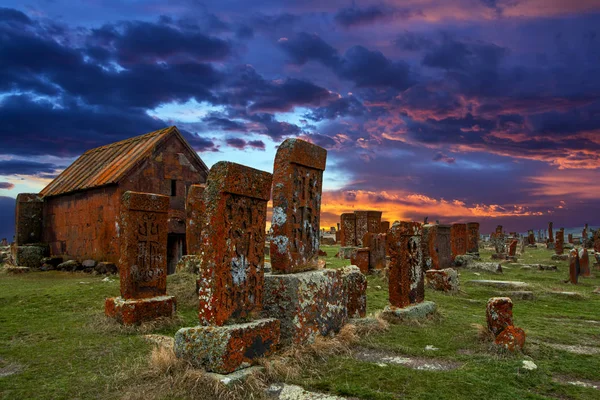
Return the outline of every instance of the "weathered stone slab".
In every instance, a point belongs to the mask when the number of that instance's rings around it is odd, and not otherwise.
[[[258,358],[267,356],[273,353],[279,344],[280,324],[278,320],[271,318],[246,323],[222,326],[200,326],[180,329],[175,335],[175,352],[178,357],[189,360],[194,366],[203,367],[208,371],[224,374],[231,373],[239,369],[251,366]]]
[[[413,320],[424,320],[434,315],[437,310],[437,305],[431,301],[425,301],[420,303],[401,308],[390,306],[388,305],[381,314],[381,317],[388,322],[393,323],[403,322]]]
[[[230,162],[218,162],[211,169],[207,179],[204,197],[206,213],[204,217],[205,224],[202,230],[202,245],[199,270],[199,319],[201,325],[220,325],[242,321],[255,317],[262,308],[263,290],[263,268],[267,202],[270,196],[271,174]]]
[[[525,331],[523,329],[511,325],[502,330],[497,336],[495,340],[495,344],[511,352],[520,351],[523,349],[525,343],[526,337]]]
[[[343,259],[351,259],[352,255],[355,251],[359,249],[359,247],[353,247],[355,246],[351,247],[340,247],[338,254],[338,258]]]
[[[123,324],[129,325],[136,324],[157,319],[157,318],[164,317],[168,318],[173,316],[176,311],[176,300],[174,296],[168,296],[158,296],[150,298],[136,299],[125,299],[121,297],[109,298],[105,299],[105,315],[112,318]]]
[[[366,294],[367,286],[367,278],[357,267],[352,265],[343,269],[343,277],[347,295],[347,310],[348,318],[364,318],[366,314],[367,298]]]
[[[534,293],[531,291],[510,291],[506,292],[498,292],[497,295],[499,297],[508,297],[512,299],[512,300],[516,299],[521,300],[534,300]]]
[[[169,197],[160,195],[132,192],[123,193],[119,226],[120,254],[119,264],[121,296],[126,299],[139,299],[166,295],[167,259],[167,245]]]
[[[426,271],[426,284],[431,288],[435,290],[447,292],[456,292],[460,290],[459,284],[459,280],[457,271],[451,268],[439,270],[434,269]]]
[[[588,252],[586,248],[581,248],[579,251],[579,256],[580,272],[581,276],[585,277],[589,277],[591,276],[591,272],[589,264],[589,257]]]
[[[202,184],[196,184],[189,187],[186,199],[186,246],[188,255],[195,255],[200,254],[202,248],[201,241],[201,232],[203,224],[203,218],[205,214],[204,200],[204,196],[203,196],[206,185]]]
[[[326,335],[332,332],[337,333],[347,321],[347,295],[342,270],[325,269],[292,274],[265,274],[264,308],[266,316],[281,320],[281,342],[287,344],[300,344],[312,342],[317,334]]]
[[[352,254],[350,260],[351,260],[351,264],[358,267],[360,271],[364,274],[368,274],[370,269],[370,248],[357,248]]]
[[[450,225],[438,225],[427,224],[423,226],[423,258],[424,268],[429,269],[443,269],[450,268],[452,264],[451,244],[450,235]]]
[[[578,278],[580,274],[580,262],[578,253],[576,249],[572,249],[569,253],[569,279],[570,283],[574,284],[578,284]],[[560,231],[557,234],[557,244],[558,242],[558,238]]]
[[[486,280],[471,280],[467,282],[474,285],[482,286],[486,286],[499,288],[504,289],[513,289],[517,290],[530,287],[528,283],[517,281],[508,281]]]
[[[513,304],[511,299],[507,297],[496,297],[489,299],[486,309],[486,318],[489,331],[493,333],[495,337],[507,327],[513,325],[513,317],[512,312]]]
[[[320,242],[320,215],[323,171],[325,170],[327,151],[323,148],[302,140],[293,138],[286,140],[279,146],[274,163],[273,188],[273,215],[271,228],[273,232],[271,246],[271,262],[273,270],[285,273],[291,273],[313,269],[317,268],[318,253]]]
[[[424,276],[422,242],[422,225],[417,222],[395,222],[389,230],[387,237],[388,252],[390,256],[389,277],[389,300],[391,305],[395,307],[405,307],[411,304],[422,302],[424,299]]]
[[[466,254],[467,248],[467,224],[453,224],[450,229],[451,241],[451,250],[453,259],[458,255]]]
[[[516,255],[516,251],[518,243],[518,240],[514,239],[512,240],[511,240],[509,245],[508,256],[511,257],[515,257]]]
[[[176,267],[176,273],[184,273],[199,274],[199,267],[201,263],[202,256],[194,254],[192,255],[185,255],[177,262]]]
[[[564,251],[564,228],[561,228],[560,230],[556,232],[556,234],[555,253],[558,255],[562,255]]]
[[[380,270],[386,267],[386,233],[370,233],[370,232],[364,235],[363,241],[363,245],[369,249],[369,270]]]
[[[390,221],[381,221],[380,228],[380,233],[387,233],[387,232],[390,228]]]
[[[354,213],[343,213],[340,217],[341,221],[340,234],[340,245],[343,247],[355,247],[357,243],[356,236],[356,218]]]
[[[485,271],[495,273],[501,273],[503,272],[501,264],[496,262],[472,262],[467,264],[467,269]]]
[[[479,254],[479,238],[480,234],[479,232],[480,224],[476,222],[470,222],[466,224],[467,232],[467,245],[466,252],[470,253]]]

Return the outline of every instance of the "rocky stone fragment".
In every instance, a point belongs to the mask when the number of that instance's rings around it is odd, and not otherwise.
[[[74,272],[82,269],[82,265],[79,261],[75,260],[68,260],[64,262],[63,262],[58,265],[57,265],[56,269],[60,271]]]
[[[368,274],[370,269],[369,267],[370,255],[370,248],[357,248],[352,254],[351,259],[351,264],[357,266],[363,274]]]
[[[347,295],[347,310],[348,318],[364,318],[366,314],[367,298],[366,294],[367,286],[367,277],[361,272],[357,266],[352,265],[343,269],[343,276],[345,288]]]
[[[513,304],[511,299],[507,297],[497,297],[489,299],[486,309],[486,315],[488,330],[496,336],[507,327],[513,325],[513,317],[512,312]]]
[[[406,307],[400,308],[388,305],[381,314],[381,317],[385,320],[391,323],[396,323],[414,320],[424,320],[434,316],[437,310],[437,305],[431,301],[424,301],[420,303],[410,305]]]
[[[520,351],[522,350],[525,344],[526,335],[524,330],[518,327],[512,326],[508,326],[500,332],[497,336],[495,340],[495,344],[511,352]]]
[[[451,268],[446,268],[448,269],[436,270],[434,269],[426,271],[426,282],[427,286],[435,290],[446,292],[455,292],[459,291],[459,282],[458,275],[457,271]]]
[[[109,262],[100,262],[94,267],[95,271],[99,274],[116,274],[119,272],[116,264]]]
[[[417,222],[395,222],[390,229],[387,236],[388,252],[390,256],[389,279],[389,298],[391,306],[396,307],[405,307],[411,304],[422,302],[424,299],[424,275],[422,251],[422,225]]]
[[[580,272],[581,276],[586,277],[590,277],[591,275],[590,265],[588,252],[586,248],[581,248],[579,251],[579,256]]]
[[[468,264],[467,263],[467,268],[471,270],[478,270],[490,272],[495,273],[501,273],[503,272],[501,264],[496,262],[472,262]]]
[[[528,288],[529,284],[519,281],[508,281],[486,280],[471,280],[467,283],[480,286],[486,286],[498,288],[503,289],[511,289],[518,290]]]

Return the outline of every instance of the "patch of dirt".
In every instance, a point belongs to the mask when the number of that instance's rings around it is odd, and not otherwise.
[[[14,363],[10,363],[4,359],[0,358],[0,378],[9,376],[20,373],[21,372],[23,368],[20,364]]]
[[[396,353],[388,353],[377,350],[362,348],[360,348],[354,351],[353,356],[357,360],[374,363],[381,366],[386,366],[392,364],[405,366],[411,369],[433,371],[444,371],[456,369],[463,365],[461,363],[434,358],[416,357],[394,354]]]
[[[587,388],[595,389],[600,391],[600,381],[594,381],[582,379],[574,378],[566,376],[558,375],[560,376],[554,376],[553,379],[556,383],[567,384]]]

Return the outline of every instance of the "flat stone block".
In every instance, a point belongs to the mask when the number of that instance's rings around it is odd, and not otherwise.
[[[498,292],[497,295],[499,297],[508,297],[512,299],[513,300],[517,299],[520,300],[534,300],[534,293],[531,291],[510,291],[506,292]]]
[[[264,300],[263,307],[266,316],[279,319],[281,323],[281,342],[285,344],[302,344],[312,342],[318,333],[325,336],[332,332],[337,333],[347,321],[347,303],[348,297],[342,271],[331,269],[318,270],[292,274],[265,274]]]
[[[176,300],[174,296],[165,295],[156,297],[140,299],[125,299],[121,297],[109,298],[105,299],[105,315],[115,319],[121,323],[127,325],[134,324],[138,324],[142,322],[154,320],[161,317],[172,317],[176,311]]]
[[[555,254],[551,256],[551,260],[560,261],[568,261],[569,257],[569,255],[567,254]]]
[[[349,318],[360,318],[365,317],[366,313],[367,298],[366,293],[368,281],[365,275],[361,272],[357,266],[351,265],[343,269],[344,281],[347,293],[347,313]]]
[[[495,273],[502,273],[502,267],[500,263],[496,262],[472,262],[467,265],[468,269],[485,271]]]
[[[175,335],[175,352],[178,357],[187,359],[195,366],[204,368],[208,371],[223,374],[228,374],[240,369],[248,367],[255,363],[258,358],[268,356],[273,353],[279,344],[280,336],[280,322],[272,318],[266,318],[247,323],[219,326],[199,326],[180,329]]]
[[[253,367],[244,368],[233,372],[228,374],[224,374],[214,373],[210,372],[206,373],[207,376],[227,386],[243,383],[246,379],[255,374],[260,373],[264,370],[264,367],[256,366],[251,366]]]
[[[457,271],[451,268],[438,270],[434,269],[426,271],[426,283],[428,287],[435,290],[447,292],[455,292],[459,291],[459,280]]]
[[[30,272],[31,269],[28,267],[12,266],[8,266],[4,268],[4,270],[6,273],[15,274],[21,274]]]
[[[521,289],[529,287],[528,283],[517,281],[507,281],[485,280],[470,280],[469,283],[474,285],[494,287],[504,289]]]
[[[431,301],[425,301],[423,302],[412,305],[402,308],[393,307],[388,305],[381,314],[381,317],[385,320],[392,323],[410,320],[424,320],[433,315],[437,309],[437,305]]]

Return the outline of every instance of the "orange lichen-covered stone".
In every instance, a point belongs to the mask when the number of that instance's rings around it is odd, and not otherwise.
[[[343,213],[340,217],[341,222],[340,225],[340,243],[342,247],[351,247],[356,246],[356,218],[354,213]]]
[[[208,371],[223,374],[228,374],[242,368],[255,364],[258,358],[271,355],[278,347],[280,335],[280,321],[270,318],[257,320],[247,323],[223,326],[200,326],[180,329],[175,335],[175,344],[174,349],[177,356],[188,360],[195,366],[204,368]]]
[[[356,238],[357,242],[356,245],[361,246],[366,246],[363,241],[365,234],[370,233],[379,233],[381,228],[381,218],[382,212],[378,211],[369,210],[367,211],[356,211],[354,212],[356,220]]]
[[[555,253],[559,255],[563,254],[564,252],[564,228],[561,228],[560,230],[556,232],[556,238]]]
[[[498,334],[495,340],[495,344],[504,348],[512,352],[519,351],[523,349],[526,339],[526,335],[523,329],[510,325],[512,326],[508,326]]]
[[[351,264],[358,267],[360,271],[364,274],[368,274],[370,267],[370,248],[358,248],[352,252],[351,259]]]
[[[198,184],[189,186],[186,202],[186,246],[188,255],[196,255],[200,253],[202,247],[201,244],[201,231],[203,224],[202,218],[205,216],[204,199],[203,194],[206,187],[204,184]]]
[[[388,221],[381,221],[380,228],[380,233],[387,233],[387,232],[390,228],[390,222]]]
[[[528,236],[527,243],[531,245],[535,245],[536,243],[535,235],[533,230],[528,230]]]
[[[273,188],[273,198],[272,237],[270,251],[271,264],[274,272],[289,273],[313,269],[317,268],[318,254],[320,242],[320,215],[323,174],[326,164],[327,151],[323,148],[299,139],[287,139],[279,146],[274,163]]]
[[[451,244],[452,260],[458,255],[462,255],[466,254],[467,248],[467,224],[453,224],[450,230],[451,240]]]
[[[578,252],[576,249],[572,249],[569,253],[569,279],[570,283],[574,284],[578,284],[578,277],[581,273],[580,268],[580,261]],[[558,232],[557,233],[557,239],[558,237]],[[558,244],[558,239],[557,242]]]
[[[450,225],[428,224],[423,226],[423,258],[424,268],[429,269],[442,269],[449,268],[452,263],[451,252],[450,229]]]
[[[476,222],[471,222],[466,224],[467,234],[467,244],[466,253],[479,253],[479,232],[480,224]]]
[[[589,263],[589,257],[587,249],[584,247],[579,250],[579,258],[580,272],[581,276],[586,277],[592,276],[591,275],[591,273]]]
[[[361,318],[365,317],[366,313],[367,295],[366,297],[367,283],[367,277],[355,266],[349,266],[343,269],[343,277],[347,295],[347,308],[348,318]]]
[[[256,315],[262,309],[264,273],[264,251],[267,203],[269,199],[272,178],[271,174],[238,164],[229,162],[218,162],[210,170],[204,192],[204,211],[201,247],[199,257],[199,320],[202,325],[220,325],[250,318]]]
[[[130,325],[139,324],[143,322],[154,320],[161,317],[169,318],[175,314],[176,308],[176,300],[174,296],[159,296],[155,297],[142,299],[125,299],[121,297],[113,298],[107,298],[105,301],[105,315],[114,319],[123,324]]]
[[[423,257],[422,246],[421,242],[422,236],[422,225],[417,222],[395,222],[388,232],[386,241],[388,250],[390,256],[389,279],[389,300],[391,305],[395,307],[405,307],[411,304],[419,303],[424,300],[424,280]]]
[[[508,256],[513,257],[516,255],[516,251],[518,243],[518,240],[514,239],[510,241],[509,247]]]
[[[119,227],[120,248],[121,252],[119,262],[121,296],[126,299],[138,299],[166,295],[168,218],[169,198],[166,196],[128,191],[123,193]]]
[[[366,233],[363,239],[363,245],[369,249],[369,270],[378,269],[384,269],[386,266],[386,233]]]
[[[496,297],[494,298],[490,298],[487,304],[486,311],[488,329],[496,336],[508,326],[513,325],[513,316],[512,312],[513,304],[511,299],[507,297]]]
[[[447,292],[455,292],[459,290],[459,284],[458,275],[457,271],[451,268],[439,270],[434,269],[426,271],[426,282],[429,287],[435,290]]]

